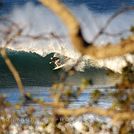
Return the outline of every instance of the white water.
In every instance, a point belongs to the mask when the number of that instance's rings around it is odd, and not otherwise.
[[[51,12],[47,9],[41,6],[36,6],[31,3],[29,3],[22,7],[16,7],[8,16],[11,20],[19,25],[23,30],[23,35],[36,35],[34,36],[44,33],[49,38],[50,36],[50,40],[34,40],[27,38],[21,37],[17,38],[15,43],[8,45],[8,48],[18,51],[34,52],[42,56],[46,56],[48,54],[52,52],[56,52],[60,54],[68,57],[72,59],[68,62],[68,66],[70,63],[71,65],[78,59],[80,54],[72,47],[71,42],[69,39],[67,31],[65,27],[61,21]],[[101,14],[95,13],[89,10],[86,6],[82,5],[78,7],[71,7],[72,12],[73,10],[74,15],[76,15],[81,25],[85,39],[88,41],[92,41],[93,38],[99,30],[100,28],[104,26],[107,20],[111,15],[112,14]],[[123,30],[129,29],[130,26],[134,25],[134,14],[132,13],[127,13],[122,15],[121,15],[113,21],[107,29],[106,31],[110,33],[117,33]],[[93,65],[100,67],[106,67],[111,69],[117,72],[120,72],[122,67],[126,66],[126,62],[124,57],[115,57],[117,58],[112,58],[104,60],[101,60],[97,61],[97,60],[93,61]],[[97,44],[102,45],[109,42],[115,43],[119,41],[119,37],[111,37],[102,35],[96,42]],[[64,36],[64,38],[60,39],[52,39],[50,33],[55,33],[55,34],[60,36]],[[134,57],[129,54],[127,56],[126,54],[126,59],[132,63],[134,63]],[[8,29],[7,25],[0,24],[0,29],[4,30],[3,31]],[[85,65],[85,61],[84,60],[78,69],[82,69]],[[127,32],[121,37],[127,37],[127,36],[132,33]],[[3,42],[4,35],[5,34],[1,34],[1,39]],[[90,57],[85,57],[86,60],[92,58]]]

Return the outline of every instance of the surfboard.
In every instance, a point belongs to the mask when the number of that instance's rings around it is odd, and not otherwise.
[[[52,70],[56,70],[61,68],[65,66],[67,64],[63,64],[58,66],[57,66]]]

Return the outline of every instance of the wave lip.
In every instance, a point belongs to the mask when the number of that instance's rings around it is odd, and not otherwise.
[[[22,51],[36,53],[44,57],[49,54],[52,53],[58,53],[60,57],[61,56],[64,56],[69,58],[70,59],[67,64],[68,67],[68,65],[72,66],[78,59],[80,55],[72,46],[71,42],[68,36],[68,33],[65,26],[64,27],[63,23],[59,20],[60,19],[47,9],[43,7],[40,5],[35,5],[31,3],[29,3],[21,7],[16,7],[8,16],[9,19],[18,24],[22,29],[23,27],[23,31],[22,35],[39,35],[43,33],[46,34],[44,35],[48,38],[47,40],[43,39],[34,40],[30,38],[26,37],[20,37],[16,39],[13,43],[8,45],[8,48],[12,50],[18,51]],[[88,42],[92,41],[92,40],[95,35],[99,30],[106,22],[109,17],[110,17],[112,13],[106,14],[102,14],[96,13],[88,9],[85,5],[80,5],[82,6],[74,7],[70,7],[72,11],[77,18],[81,25],[84,37]],[[83,70],[84,67],[88,65],[89,66],[105,67],[110,69],[116,72],[121,72],[121,70],[126,64],[125,58],[126,59],[130,62],[134,64],[134,56],[128,54],[123,57],[119,57],[111,58],[104,60],[96,60],[91,57],[89,57],[85,56],[78,70]],[[107,29],[106,32],[112,33],[116,33],[122,31],[122,29],[128,29],[133,23],[134,25],[133,13],[127,13],[125,14],[120,16],[116,19],[110,25]],[[102,45],[107,43],[109,42],[114,43],[118,42],[120,37],[114,37],[103,35],[96,41],[96,44]],[[9,25],[8,23],[6,26],[1,23],[0,24],[0,29],[5,30],[7,30]],[[51,38],[52,33],[56,33],[56,35],[60,36],[64,37],[59,39],[55,38]],[[129,32],[128,32],[123,35],[122,34],[122,38],[126,38],[131,33]],[[1,37],[1,40],[4,40],[5,35],[2,33],[0,33]],[[89,65],[87,64],[90,59],[90,63]]]

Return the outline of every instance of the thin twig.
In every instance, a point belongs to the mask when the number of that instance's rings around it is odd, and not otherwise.
[[[55,39],[59,40],[63,38],[63,39],[67,37],[59,35],[52,33],[44,33],[46,34],[42,33],[44,34],[32,35],[28,34],[20,36],[23,38],[29,38],[35,40],[48,40]]]
[[[121,14],[130,10],[134,10],[134,6],[131,6],[125,7],[119,10],[117,13],[113,14],[107,22],[105,26],[100,30],[94,38],[92,42],[88,43],[84,38],[82,32],[82,30],[79,23],[75,17],[67,7],[58,0],[40,0],[43,5],[46,6],[62,19],[63,22],[68,29],[68,30],[72,43],[77,50],[83,55],[88,55],[94,58],[98,59],[102,59],[116,56],[120,56],[129,53],[134,52],[134,35],[133,35],[127,38],[129,39],[122,40],[118,43],[115,45],[111,44],[107,44],[104,46],[98,46],[93,42],[101,35],[102,35],[105,30],[109,25],[112,21],[112,20]]]
[[[130,32],[129,30],[124,30],[123,31],[116,33],[112,33],[106,32],[102,33],[107,36],[118,37]]]
[[[105,31],[107,28],[111,23],[114,19],[123,13],[127,11],[134,10],[134,6],[126,6],[120,9],[116,12],[108,19],[106,23],[99,31],[94,37],[92,41],[93,44],[98,38],[98,37],[104,33],[105,33]]]

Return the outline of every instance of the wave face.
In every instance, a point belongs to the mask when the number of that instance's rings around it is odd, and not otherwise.
[[[53,71],[54,65],[50,65],[49,63],[50,61],[50,57],[54,54],[51,54],[45,57],[42,57],[36,54],[29,53],[23,52],[12,51],[8,51],[8,54],[11,60],[17,69],[20,74],[21,77],[24,84],[25,85],[33,86],[40,85],[49,85],[53,83],[55,80],[55,82],[58,81],[58,73],[57,71]],[[4,62],[1,56],[0,59],[0,63],[1,61],[0,70],[1,78],[3,79],[0,79],[0,86],[12,86],[16,85],[15,81],[12,76]]]
[[[36,53],[43,57],[51,53],[57,53],[66,57],[70,58],[70,65],[79,58],[80,54],[73,48],[70,40],[68,36],[68,33],[65,26],[64,27],[63,23],[59,20],[60,19],[47,9],[40,5],[35,5],[31,3],[29,3],[23,6],[14,8],[14,9],[7,17],[11,20],[19,25],[23,30],[22,36],[23,35],[32,35],[37,36],[35,35],[45,34],[48,39],[43,39],[33,40],[29,38],[25,37],[20,37],[16,39],[13,43],[8,45],[8,48],[15,51],[20,51]],[[73,7],[75,6],[70,6],[70,8],[75,16],[76,16],[81,25],[84,37],[88,42],[92,41],[93,38],[99,30],[106,22],[108,19],[112,14],[113,13],[101,14],[97,13],[90,10],[84,5],[79,5],[81,6]],[[123,30],[129,29],[130,26],[134,24],[134,14],[131,12],[121,15],[111,23],[109,27],[107,28],[106,32],[113,33],[117,33]],[[92,61],[93,65],[102,68],[100,67],[105,67],[117,72],[121,72],[122,67],[126,66],[126,61],[124,57],[115,57],[117,58],[112,58],[104,60],[94,60]],[[119,37],[111,37],[104,35],[102,35],[96,42],[97,44],[102,45],[109,42],[115,43],[119,41]],[[5,30],[9,29],[10,24],[0,23],[0,29]],[[132,63],[134,63],[134,56],[133,56],[129,54],[127,56],[126,54],[126,59]],[[52,37],[52,33],[53,33],[59,36],[63,36],[61,39],[53,38]],[[125,38],[132,33],[130,33],[130,32],[126,32],[120,37]],[[0,33],[0,37],[2,42],[1,45],[4,41],[4,37],[6,36],[2,33]],[[84,65],[82,62],[82,64],[78,70],[82,70],[85,66],[85,62]],[[90,57],[84,57],[84,62],[90,59],[93,59]],[[91,65],[90,63],[89,66]]]
[[[52,83],[58,82],[60,79],[60,77],[64,71],[63,69],[56,70],[52,70],[54,69],[54,65],[48,63],[51,61],[51,57],[55,54],[53,53],[49,54],[44,57],[41,56],[35,53],[31,53],[14,51],[8,50],[8,54],[11,60],[17,69],[20,74],[21,77],[24,85],[27,86],[48,86],[52,85]],[[113,85],[113,83],[117,82],[117,76],[111,78],[107,76],[107,70],[105,69],[101,69],[93,67],[87,67],[84,72],[82,72],[78,71],[74,76],[70,76],[67,80],[68,83],[75,85],[79,85],[79,84],[83,77],[84,78],[92,80],[93,83],[97,85]],[[0,57],[0,77],[1,75],[0,82],[0,87],[12,87],[16,86],[16,83],[8,69],[2,57]]]

